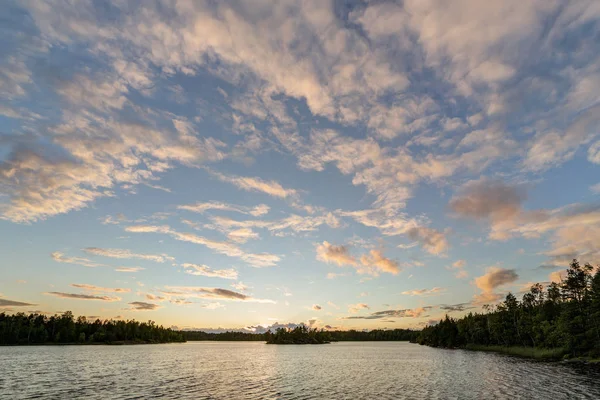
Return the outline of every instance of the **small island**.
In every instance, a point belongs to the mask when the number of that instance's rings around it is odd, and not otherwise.
[[[265,336],[267,344],[327,344],[332,342],[329,332],[307,327],[305,325],[301,325],[292,329],[278,328],[275,333],[267,332]]]

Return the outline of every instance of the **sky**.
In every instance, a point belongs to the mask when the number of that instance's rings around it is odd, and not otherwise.
[[[572,258],[597,265],[600,256],[600,1],[505,0],[310,1],[7,1],[0,13],[0,312],[67,312],[94,318],[152,320],[183,329],[257,329],[303,323],[326,329],[420,328],[448,314],[455,318],[501,300],[509,291],[521,295],[532,283],[557,281]]]

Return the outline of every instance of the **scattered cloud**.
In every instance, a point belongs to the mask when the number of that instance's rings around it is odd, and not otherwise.
[[[284,199],[289,198],[293,198],[297,196],[297,191],[293,189],[287,189],[277,182],[272,180],[269,182],[257,177],[245,177],[232,175],[228,175],[214,171],[210,171],[212,175],[221,181],[232,184],[242,190],[265,193],[267,195]]]
[[[239,291],[243,291],[242,292],[246,291],[251,288],[242,282],[240,281],[241,282],[236,282],[231,284],[230,286]]]
[[[130,250],[126,249],[118,249],[104,248],[89,247],[82,250],[89,254],[107,257],[111,258],[124,259],[139,259],[152,261],[156,262],[163,263],[167,261],[174,261],[174,258],[169,256],[165,254],[146,254],[134,253]]]
[[[84,294],[72,293],[57,292],[51,291],[53,292],[46,292],[46,294],[62,298],[74,299],[83,300],[94,300],[105,301],[110,302],[119,301],[122,299],[118,297],[105,296],[97,295]]]
[[[365,319],[369,320],[372,319],[395,318],[418,318],[432,308],[428,306],[429,307],[421,307],[413,309],[406,309],[388,310],[376,312],[372,313],[368,315],[354,316],[350,316],[344,317],[341,319]]]
[[[527,198],[525,190],[519,186],[508,185],[502,182],[485,179],[481,179],[476,181],[472,181],[466,184],[461,190],[459,194],[451,199],[449,204],[450,208],[457,216],[477,220],[489,220],[492,226],[492,231],[489,236],[494,239],[506,239],[504,231],[512,225],[514,220],[522,211],[522,204]]]
[[[205,265],[201,265],[186,263],[180,265],[184,267],[186,273],[193,275],[198,275],[210,277],[215,277],[227,279],[237,279],[238,275],[237,271],[233,269],[229,269],[215,270]]]
[[[133,273],[141,271],[145,269],[146,268],[138,267],[117,267],[115,270],[115,271],[120,272],[126,272]]]
[[[440,287],[433,287],[435,288],[427,289],[415,289],[407,291],[402,292],[403,295],[418,296],[425,296],[437,294],[445,291],[445,289]]]
[[[416,227],[408,230],[407,234],[410,239],[419,242],[423,248],[430,254],[439,255],[445,253],[449,246],[446,237],[444,233],[434,229],[425,227]]]
[[[369,309],[371,308],[366,304],[364,303],[358,303],[356,304],[352,304],[348,306],[348,312],[353,313],[357,313],[362,310]]]
[[[129,310],[136,311],[151,311],[160,308],[160,306],[156,304],[144,302],[136,301],[134,302],[127,303],[132,306]]]
[[[178,286],[166,286],[163,293],[169,295],[179,295],[199,298],[218,299],[236,301],[263,303],[275,303],[275,301],[268,299],[262,299],[256,298],[237,292],[232,291],[227,289],[202,287]]]
[[[474,302],[477,304],[482,304],[493,303],[501,299],[504,296],[495,292],[496,289],[507,284],[513,283],[518,280],[519,276],[514,269],[506,269],[494,266],[488,268],[485,274],[474,279],[474,283],[482,292],[481,294],[475,295]]]
[[[201,214],[210,210],[229,211],[251,215],[256,217],[264,215],[268,213],[270,209],[270,207],[264,204],[260,204],[254,207],[248,207],[220,202],[212,201],[210,202],[198,203],[186,205],[181,205],[177,207],[179,209],[199,213]]]
[[[86,258],[78,257],[71,257],[65,256],[65,254],[59,251],[51,253],[52,259],[57,262],[75,264],[84,266],[89,267],[96,267],[103,266],[101,267],[107,266],[106,264],[98,263],[92,261]]]
[[[30,306],[34,306],[35,304],[18,301],[11,300],[0,297],[0,308],[9,307],[19,307]]]
[[[448,313],[456,312],[460,312],[473,308],[470,303],[458,303],[460,304],[449,305],[445,304],[440,306],[440,310],[446,311]]]
[[[317,260],[342,266],[352,266],[361,274],[368,274],[376,276],[383,272],[394,274],[400,273],[400,268],[399,263],[384,256],[381,250],[373,249],[357,258],[350,253],[348,247],[341,245],[333,245],[326,241],[321,244],[317,245],[316,251],[317,255]]]
[[[455,276],[457,279],[461,279],[466,278],[469,276],[467,271],[463,268],[466,266],[466,261],[461,259],[455,262],[449,267],[446,268],[455,272]]]
[[[316,304],[313,304],[312,308],[311,306],[312,310],[316,311],[320,311],[322,308],[322,307]]]
[[[69,285],[76,288],[78,288],[83,289],[88,291],[99,292],[125,293],[127,293],[131,291],[131,289],[127,288],[111,288],[99,287],[94,285],[86,284],[74,284],[76,283]]]
[[[177,240],[202,245],[218,253],[233,257],[239,258],[251,265],[258,268],[275,266],[278,261],[280,261],[280,257],[276,255],[267,253],[262,253],[254,254],[245,252],[235,244],[227,242],[213,240],[191,233],[185,233],[174,230],[167,225],[136,225],[125,227],[126,232],[141,233],[161,233],[169,235]]]

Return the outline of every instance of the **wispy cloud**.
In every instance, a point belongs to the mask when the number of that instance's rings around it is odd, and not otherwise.
[[[126,249],[102,248],[93,247],[89,247],[82,250],[89,254],[90,254],[112,258],[123,259],[139,259],[152,261],[156,262],[163,263],[167,261],[174,261],[174,258],[169,256],[165,254],[151,254],[135,253],[130,250]]]
[[[105,301],[110,302],[119,301],[122,299],[118,297],[105,296],[97,295],[83,294],[73,293],[57,292],[51,291],[53,292],[46,292],[45,294],[54,296],[62,298],[82,300],[94,300]]]
[[[63,253],[58,251],[51,253],[52,259],[57,262],[75,264],[84,266],[89,267],[96,267],[103,266],[101,267],[108,266],[105,264],[94,262],[86,258],[78,257],[68,257]]]
[[[144,302],[136,301],[134,302],[127,303],[131,306],[130,310],[137,311],[150,311],[155,310],[160,308],[160,306],[156,304]]]
[[[131,289],[127,288],[111,288],[101,287],[89,284],[78,284],[74,283],[69,286],[82,289],[89,291],[98,292],[126,293],[127,293],[131,291]]]
[[[131,273],[138,272],[144,270],[144,268],[140,267],[119,267],[115,268],[115,271],[120,272],[127,272]]]
[[[235,244],[227,242],[213,240],[191,233],[184,233],[176,231],[166,225],[154,226],[156,225],[136,225],[125,227],[126,232],[143,233],[161,233],[169,235],[177,240],[198,244],[206,247],[218,253],[233,257],[239,258],[251,265],[255,267],[270,267],[275,265],[281,259],[277,255],[266,253],[262,253],[254,254],[245,252]]]
[[[34,306],[35,304],[18,301],[6,299],[0,296],[0,307],[17,307]]]
[[[342,245],[333,245],[326,241],[316,247],[317,260],[328,263],[332,263],[341,266],[350,266],[355,268],[359,274],[368,274],[376,276],[381,272],[385,272],[393,274],[397,274],[400,270],[399,263],[384,256],[381,250],[374,249],[364,254],[359,258],[352,255],[347,247]]]
[[[199,203],[178,206],[177,208],[183,210],[199,213],[203,213],[210,210],[229,211],[251,215],[256,217],[264,215],[268,213],[271,208],[263,203],[254,207],[249,207],[213,201],[210,202]]]
[[[437,294],[445,291],[445,289],[440,287],[433,287],[435,288],[427,289],[416,289],[405,291],[402,292],[403,295],[418,296],[427,296]]]
[[[237,279],[238,275],[237,271],[233,269],[227,269],[215,270],[205,265],[200,265],[188,263],[181,264],[184,268],[186,273],[193,275],[205,276],[210,277],[215,277],[227,279]]]
[[[285,199],[286,198],[292,198],[298,195],[297,190],[284,188],[281,184],[275,181],[266,181],[257,177],[247,177],[223,174],[215,171],[211,171],[211,175],[223,182],[229,183],[237,187],[242,190],[248,191],[261,192],[271,196]]]
[[[428,306],[426,307],[421,307],[413,309],[400,309],[380,311],[372,313],[368,315],[350,316],[344,317],[341,319],[372,319],[395,318],[416,318],[420,317],[432,308]]]
[[[364,303],[358,303],[356,304],[352,304],[348,306],[348,312],[353,313],[357,313],[362,310],[369,309],[371,308],[366,304]]]
[[[227,289],[203,287],[179,286],[166,286],[164,292],[165,294],[172,295],[183,295],[191,297],[237,301],[263,303],[275,303],[273,300],[256,298],[237,292],[232,291]]]

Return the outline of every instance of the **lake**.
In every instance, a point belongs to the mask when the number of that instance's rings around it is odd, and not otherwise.
[[[56,346],[0,347],[0,399],[147,399],[151,398],[180,399],[543,399],[600,399],[600,372],[590,367],[536,362],[489,353],[436,349],[403,342],[342,342],[325,345],[290,346],[265,344],[261,342],[190,342],[182,344],[120,346]]]

